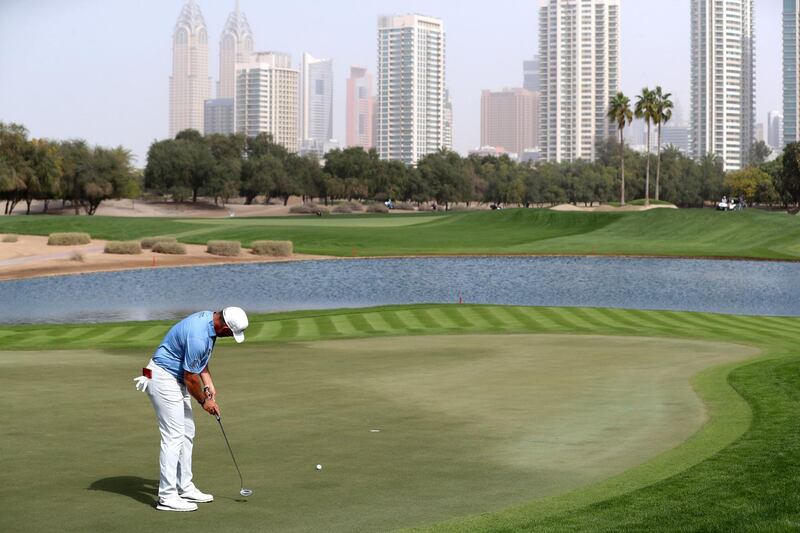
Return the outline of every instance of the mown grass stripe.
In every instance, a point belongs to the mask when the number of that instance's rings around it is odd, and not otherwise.
[[[365,319],[363,314],[354,314],[347,314],[346,318],[350,323],[353,329],[358,332],[362,334],[373,335],[379,332]]]
[[[398,316],[396,312],[392,311],[384,311],[380,313],[380,314],[386,322],[391,327],[394,332],[402,332],[407,331],[411,328]]]
[[[462,312],[463,306],[456,306],[455,305],[441,308],[441,312],[445,314],[457,327],[462,329],[466,328],[470,328],[472,325]]]
[[[133,341],[140,341],[156,339],[160,341],[169,330],[169,326],[163,325],[156,326],[145,327],[137,326],[138,333],[130,335],[128,340]],[[249,329],[253,328],[252,324]]]
[[[516,307],[509,307],[505,309],[509,314],[514,316],[517,321],[527,330],[532,331],[537,331],[542,329],[542,327],[531,315],[527,309]]]
[[[640,322],[629,315],[625,309],[611,308],[607,308],[603,310],[610,319],[629,329],[639,332],[641,331],[643,326]]]
[[[341,336],[341,333],[336,327],[330,316],[324,315],[315,317],[314,319],[317,324],[317,328],[323,338],[331,336]]]
[[[508,324],[508,329],[516,331],[526,331],[528,329],[524,321],[519,319],[517,315],[511,312],[509,308],[501,307],[497,307],[492,309],[494,316]]]
[[[572,310],[573,314],[588,323],[597,329],[610,332],[624,332],[629,330],[614,322],[604,310],[592,308],[574,308]]]
[[[729,328],[711,323],[705,319],[706,315],[700,316],[694,313],[670,311],[669,314],[677,316],[677,320],[681,323],[683,327],[681,331],[684,336],[715,336],[718,338],[727,340],[732,334]]]
[[[463,326],[459,325],[453,318],[448,309],[442,308],[437,308],[429,310],[428,314],[431,318],[436,323],[441,327],[450,330],[456,330],[463,329]]]
[[[707,315],[707,320],[712,323],[717,324],[721,327],[726,329],[732,332],[732,340],[735,340],[744,331],[749,332],[749,336],[766,340],[776,337],[783,339],[790,339],[794,338],[793,336],[780,334],[776,332],[767,330],[736,320],[732,321],[721,315]]]
[[[479,306],[474,308],[475,313],[480,317],[493,328],[499,330],[506,329],[506,324],[495,315],[496,307],[492,306],[492,307]]]
[[[418,319],[425,329],[437,329],[441,328],[440,324],[431,316],[427,309],[414,309],[412,312]]]
[[[591,322],[585,320],[571,308],[553,308],[551,312],[560,317],[565,322],[570,325],[571,329],[582,330],[593,330]]]
[[[259,330],[256,334],[251,334],[249,340],[254,341],[270,341],[276,338],[282,328],[282,324],[281,321],[273,320],[262,322]]]
[[[781,317],[764,317],[764,322],[768,324],[771,328],[795,335],[800,331],[800,322],[797,318]]]
[[[477,329],[484,330],[492,329],[492,325],[482,316],[477,311],[478,307],[466,306],[459,309],[459,312],[468,325],[464,328],[471,330]]]
[[[558,312],[557,308],[548,307],[541,309],[542,315],[546,317],[550,322],[554,324],[553,330],[560,331],[578,329],[574,323],[566,318]]]
[[[311,338],[319,338],[319,330],[317,324],[315,320],[311,318],[304,319],[297,319],[298,328],[298,332],[297,337],[306,339]]]
[[[277,334],[276,333],[276,338],[285,341],[296,339],[299,331],[298,323],[297,319],[288,319],[280,321],[280,328]]]
[[[359,336],[360,331],[354,325],[348,318],[349,315],[338,315],[330,317],[334,326],[341,334],[341,335],[350,337],[355,336]]]
[[[108,329],[104,334],[94,337],[94,342],[100,342],[108,340],[116,340],[121,341],[129,339],[131,333],[137,329],[133,326],[129,326],[121,327],[117,326]]]
[[[366,313],[362,315],[364,319],[368,322],[373,329],[375,331],[383,334],[391,332],[393,328],[387,323],[382,314],[378,313]]]
[[[672,333],[678,332],[682,331],[679,323],[671,321],[666,321],[656,312],[652,311],[630,310],[626,310],[627,313],[632,316],[637,318],[643,325],[643,330],[652,329],[667,333]]]
[[[560,331],[564,329],[564,325],[554,320],[547,308],[532,308],[527,310],[527,314],[538,324],[540,329],[545,332],[556,331]]]
[[[408,331],[422,331],[427,327],[422,323],[417,315],[411,310],[401,310],[396,312],[397,317],[404,323],[405,323]]]

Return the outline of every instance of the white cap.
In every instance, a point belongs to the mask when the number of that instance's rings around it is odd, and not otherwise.
[[[226,307],[222,312],[224,321],[233,333],[233,337],[237,343],[242,343],[245,339],[243,331],[249,326],[248,317],[243,309],[236,307]]]

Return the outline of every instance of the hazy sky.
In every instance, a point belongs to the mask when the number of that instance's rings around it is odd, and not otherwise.
[[[171,35],[184,0],[0,0],[0,121],[23,123],[34,137],[83,138],[95,144],[130,147],[143,167],[150,142],[168,135],[168,81],[171,71]],[[276,1],[239,0],[255,35],[256,49],[285,51],[297,65],[303,52],[335,60],[334,135],[344,142],[345,81],[351,65],[363,65],[375,72],[378,15],[416,12],[443,18],[447,42],[447,79],[454,101],[454,148],[463,153],[480,144],[480,90],[522,86],[522,61],[538,53],[538,0],[398,0]],[[689,116],[690,44],[689,0],[622,0],[622,90],[632,96],[646,85],[661,85],[681,102],[685,119]],[[756,0],[757,122],[766,122],[767,111],[781,108],[781,0]],[[198,0],[210,34],[210,77],[218,78],[219,36],[235,0]]]

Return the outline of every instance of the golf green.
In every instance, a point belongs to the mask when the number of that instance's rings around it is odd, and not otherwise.
[[[246,501],[238,496],[238,478],[214,419],[196,408],[198,423],[194,467],[197,485],[216,494],[216,501],[191,514],[159,513],[153,509],[158,473],[158,432],[148,397],[134,390],[132,379],[148,359],[148,350],[17,351],[0,354],[4,398],[11,409],[3,410],[0,465],[0,531],[190,531],[372,531],[425,525],[453,518],[494,511],[598,483],[658,457],[689,439],[709,420],[706,407],[693,388],[691,379],[708,368],[730,367],[759,353],[756,347],[721,342],[629,336],[623,318],[635,312],[617,312],[621,323],[597,329],[622,329],[623,336],[551,334],[460,334],[328,339],[317,330],[316,340],[244,345],[219,344],[212,363],[226,430],[253,496]],[[297,331],[300,320],[283,320],[281,331]],[[492,308],[476,308],[476,313],[492,324]],[[685,457],[685,468],[705,457]],[[729,409],[745,403],[733,394]],[[728,373],[713,374],[717,388]],[[267,322],[254,326],[254,332],[269,329]],[[732,424],[743,433],[747,424]]]

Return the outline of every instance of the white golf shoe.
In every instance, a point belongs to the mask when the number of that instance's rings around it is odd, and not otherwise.
[[[197,504],[176,496],[165,499],[160,499],[156,507],[159,510],[165,511],[184,512],[196,511],[198,509]]]
[[[195,487],[191,490],[184,492],[180,494],[180,498],[187,502],[200,503],[208,503],[213,501],[214,499],[213,495],[204,493]]]

